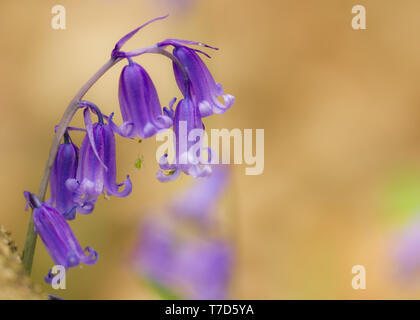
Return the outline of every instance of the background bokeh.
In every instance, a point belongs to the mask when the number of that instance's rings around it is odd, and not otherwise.
[[[414,280],[408,285],[397,280],[391,248],[396,244],[395,236],[415,219],[420,202],[420,57],[420,2],[416,0],[371,0],[367,1],[329,0],[194,0],[187,1],[165,0],[69,0],[53,1],[7,0],[0,2],[0,71],[0,144],[1,206],[0,223],[10,230],[19,247],[23,246],[29,214],[24,211],[23,190],[37,191],[54,130],[67,104],[78,89],[107,59],[116,41],[124,34],[153,17],[170,12],[171,16],[146,28],[127,44],[127,48],[147,46],[165,38],[179,38],[203,41],[221,48],[208,62],[208,66],[227,92],[236,96],[236,103],[226,114],[206,119],[206,128],[261,128],[265,130],[265,170],[261,176],[245,176],[245,165],[235,166],[226,214],[233,218],[228,231],[236,245],[237,253],[231,297],[254,299],[337,299],[420,298],[420,281]],[[154,159],[157,142],[152,138],[142,144],[117,138],[119,180],[129,173],[135,186],[132,195],[125,199],[100,200],[94,214],[80,217],[72,225],[82,245],[90,245],[100,253],[96,266],[73,269],[68,272],[67,290],[54,293],[66,298],[93,299],[145,299],[158,298],[155,293],[141,283],[129,267],[128,262],[140,218],[148,209],[158,206],[192,181],[185,176],[173,183],[161,184],[154,178],[158,167]],[[137,59],[149,72],[156,85],[163,105],[178,93],[169,61],[159,56],[143,56]],[[104,76],[86,96],[108,114],[118,110],[118,79],[122,63]],[[32,278],[39,283],[52,263],[39,240],[36,254]],[[356,31],[351,28],[351,7],[356,4],[366,5],[368,30]],[[351,288],[352,267],[358,264],[366,266],[368,289],[355,291]],[[58,3],[67,9],[67,30],[51,29],[51,8]],[[133,164],[139,156],[144,156],[144,167],[139,171]],[[83,125],[79,114],[73,124]],[[74,133],[75,140],[80,142],[82,135]]]

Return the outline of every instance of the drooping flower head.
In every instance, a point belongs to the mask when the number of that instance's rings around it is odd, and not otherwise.
[[[161,181],[168,181],[176,179],[182,171],[194,177],[201,177],[211,174],[210,167],[201,162],[202,166],[196,160],[202,152],[202,147],[199,142],[204,132],[204,126],[201,119],[214,113],[222,114],[234,104],[234,97],[229,94],[224,94],[222,86],[216,83],[206,66],[198,54],[202,54],[209,57],[206,53],[190,46],[200,46],[218,50],[201,42],[175,39],[167,39],[149,47],[126,52],[121,50],[123,45],[141,29],[154,21],[168,17],[164,16],[153,19],[125,35],[117,43],[111,55],[114,59],[125,58],[129,59],[129,65],[125,67],[121,75],[119,95],[122,115],[125,123],[133,123],[135,127],[132,137],[137,134],[142,138],[150,137],[162,129],[170,127],[172,119],[175,134],[176,146],[175,162],[170,165],[166,154],[160,161],[161,170],[157,173],[157,178]],[[168,57],[172,60],[176,81],[184,97],[178,104],[175,112],[172,108],[173,101],[170,106],[170,110],[164,108],[166,115],[162,115],[158,98],[152,82],[143,68],[137,64],[133,63],[129,58],[145,53],[158,53]],[[203,132],[190,139],[189,134],[200,129]],[[173,54],[164,49],[169,46],[174,47]],[[218,98],[223,97],[225,104],[221,103]],[[166,175],[162,170],[168,171]]]
[[[199,109],[202,117],[206,117],[215,113],[222,114],[234,104],[235,98],[229,94],[225,94],[221,83],[216,83],[207,67],[199,55],[199,53],[209,56],[202,51],[188,47],[186,44],[202,45],[214,49],[218,49],[198,42],[173,39],[169,39],[159,43],[159,46],[165,46],[170,45],[174,46],[173,54],[180,62],[187,74],[190,80],[192,97]],[[179,66],[174,61],[173,66],[176,81],[182,93],[186,96],[186,90],[185,86],[184,75]],[[221,103],[217,97],[223,97],[225,104]]]
[[[183,172],[194,177],[194,178],[207,176],[211,174],[211,167],[207,164],[209,160],[203,162],[202,152],[206,150],[211,153],[210,149],[203,147],[204,126],[198,109],[191,98],[188,95],[178,103],[175,112],[172,108],[174,101],[171,103],[170,110],[166,110],[167,114],[173,115],[174,128],[175,157],[173,163],[169,164],[167,153],[160,160],[160,169],[157,174],[157,178],[162,182],[170,181],[175,179]],[[163,170],[167,171],[166,174]]]
[[[76,174],[78,165],[78,153],[79,151],[77,147],[71,140],[67,130],[64,136],[64,143],[59,146],[50,177],[50,184],[51,196],[49,203],[57,209],[66,219],[71,220],[75,218],[76,210],[76,206],[73,200],[73,194],[66,186],[67,179],[76,178]]]
[[[89,265],[93,264],[97,261],[98,255],[91,247],[87,247],[83,250],[70,227],[62,214],[53,207],[46,203],[41,203],[35,195],[25,191],[24,195],[27,200],[29,205],[33,208],[33,217],[35,228],[34,232],[37,232],[45,246],[48,253],[56,265],[61,265],[66,268],[70,268],[78,265],[82,263]],[[85,250],[89,254],[85,255]]]
[[[162,114],[162,110],[156,89],[150,77],[144,68],[138,64],[133,62],[129,57],[129,64],[124,67],[121,74],[119,84],[119,99],[122,116],[125,123],[134,123],[134,129],[130,135],[125,135],[132,138],[137,135],[143,139],[148,138],[154,135],[158,132],[172,126],[172,120],[167,116]]]
[[[116,158],[114,130],[119,130],[112,122],[112,114],[108,119],[109,124],[105,124],[103,117],[98,108],[91,103],[84,101],[82,105],[86,106],[84,112],[85,124],[87,133],[82,143],[80,151],[79,162],[75,179],[67,179],[66,184],[67,188],[73,192],[74,200],[78,205],[77,212],[84,214],[91,213],[99,195],[103,193],[109,195],[121,197],[126,197],[131,193],[132,185],[128,175],[126,180],[120,184],[116,184]],[[98,122],[92,125],[90,114],[90,109],[94,109],[98,116]],[[124,185],[124,189],[119,192],[119,187]]]
[[[112,58],[125,58],[137,56],[146,53],[161,53],[170,56],[161,50],[169,46],[173,46],[173,56],[178,60],[179,64],[173,61],[173,67],[176,80],[182,93],[186,96],[185,77],[185,72],[189,79],[191,86],[191,91],[192,97],[199,108],[202,117],[206,117],[212,115],[213,113],[222,114],[234,104],[235,98],[229,94],[225,94],[221,83],[216,83],[207,67],[198,54],[202,54],[208,57],[210,56],[203,51],[190,47],[193,46],[199,46],[217,50],[217,48],[208,45],[201,42],[177,39],[167,39],[158,43],[153,46],[135,50],[128,52],[121,51],[122,46],[135,34],[140,30],[152,22],[166,18],[168,16],[163,16],[151,20],[127,34],[118,41],[112,53]],[[219,101],[217,97],[223,97],[224,104]]]

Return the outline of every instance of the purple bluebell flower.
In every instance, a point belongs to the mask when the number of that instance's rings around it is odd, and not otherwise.
[[[138,64],[133,62],[129,57],[129,64],[124,67],[121,74],[119,84],[119,99],[122,116],[125,123],[131,123],[135,126],[130,135],[124,135],[132,138],[137,135],[143,139],[151,137],[161,130],[168,128],[172,126],[172,119],[167,116],[162,114],[161,106],[156,89],[150,77],[144,68]]]
[[[91,213],[97,200],[98,196],[102,193],[114,196],[125,197],[131,193],[132,185],[128,174],[126,180],[120,184],[116,184],[116,162],[115,139],[111,124],[104,124],[102,115],[95,105],[99,122],[92,125],[89,110],[94,105],[90,103],[84,102],[88,106],[84,111],[85,124],[87,133],[81,145],[79,160],[79,164],[75,179],[67,179],[66,184],[67,188],[73,192],[74,200],[78,205],[77,212],[84,214]],[[125,186],[123,190],[119,192],[119,187]],[[112,121],[112,115],[108,118],[108,122]]]
[[[229,94],[225,94],[221,84],[215,82],[209,70],[198,54],[199,53],[209,57],[209,55],[202,51],[188,46],[200,46],[217,50],[216,48],[200,42],[187,40],[175,39],[167,39],[158,43],[153,46],[127,52],[121,51],[122,46],[135,34],[144,27],[153,22],[159,20],[166,18],[168,16],[163,16],[151,20],[132,31],[119,40],[112,52],[112,58],[128,58],[150,52],[160,52],[156,49],[161,49],[170,46],[174,46],[173,54],[185,71],[191,85],[191,94],[200,111],[202,117],[206,117],[212,115],[213,113],[222,114],[234,104],[235,98]],[[173,60],[173,67],[176,80],[180,89],[185,97],[187,92],[185,80],[185,75],[177,63]],[[218,97],[224,98],[224,104],[219,101]]]
[[[66,130],[64,137],[64,143],[59,146],[53,167],[51,172],[50,181],[50,186],[51,196],[49,203],[57,209],[66,219],[71,220],[75,218],[76,210],[76,206],[73,200],[73,193],[67,189],[66,184],[67,179],[76,178],[76,174],[78,165],[78,150],[77,146],[73,144],[67,131]]]
[[[134,259],[134,265],[137,271],[150,280],[171,291],[181,298],[196,299],[226,299],[233,265],[233,250],[229,243],[221,239],[191,237],[179,234],[174,227],[156,219],[145,221],[140,231],[140,236]]]
[[[175,179],[183,172],[195,178],[209,176],[211,173],[211,168],[208,163],[211,158],[211,151],[208,147],[209,156],[209,160],[203,161],[201,154],[204,150],[202,143],[204,133],[204,126],[198,108],[194,105],[193,101],[188,95],[178,103],[175,112],[172,108],[174,101],[171,102],[170,109],[164,110],[167,114],[173,116],[175,144],[175,158],[172,164],[169,164],[167,153],[160,160],[160,169],[157,174],[158,180],[162,182],[170,181]]]
[[[95,250],[90,247],[87,247],[83,250],[66,220],[64,219],[63,215],[47,203],[41,203],[37,198],[37,197],[29,192],[25,191],[24,194],[28,202],[27,206],[30,205],[33,209],[33,216],[35,228],[34,232],[38,233],[45,246],[48,253],[56,265],[61,265],[66,268],[70,268],[78,265],[82,263],[89,265],[96,263],[98,256]],[[85,254],[86,251],[88,255]]]
[[[215,49],[217,49],[198,42],[173,39],[169,39],[159,43],[160,46],[174,45],[173,55],[177,58],[184,68],[190,81],[192,98],[198,106],[202,117],[206,117],[212,115],[213,113],[222,114],[234,104],[235,98],[229,94],[225,94],[221,84],[215,82],[209,70],[197,53],[206,54],[199,50],[188,47],[185,45],[200,45]],[[186,94],[184,75],[177,64],[173,63],[174,74],[179,88],[184,95]],[[225,104],[221,103],[217,97],[223,97]]]

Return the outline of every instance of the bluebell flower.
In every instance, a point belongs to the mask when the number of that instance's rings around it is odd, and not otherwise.
[[[198,42],[174,39],[168,39],[157,44],[160,46],[165,46],[170,45],[174,46],[173,55],[177,58],[184,68],[190,81],[192,98],[198,106],[202,117],[206,117],[215,113],[222,114],[234,104],[235,98],[229,94],[225,94],[221,83],[216,83],[207,67],[198,54],[199,53],[209,56],[207,54],[199,50],[191,48],[185,45],[200,45],[215,49],[217,49]],[[179,88],[184,95],[186,94],[184,75],[177,64],[173,63],[174,74]],[[225,104],[219,102],[218,97],[223,97]]]
[[[172,119],[167,116],[162,114],[162,110],[156,89],[149,75],[143,67],[129,59],[129,64],[124,67],[121,74],[119,82],[119,100],[122,117],[125,123],[133,123],[134,129],[128,134],[123,134],[123,136],[130,137],[138,136],[143,139],[148,138],[154,135],[158,132],[172,126]]]
[[[187,93],[187,96],[178,103],[175,112],[172,108],[175,101],[171,101],[170,108],[165,110],[168,115],[173,116],[173,122],[175,149],[175,157],[173,163],[169,164],[167,153],[159,161],[160,169],[157,174],[158,181],[165,182],[176,179],[182,172],[195,178],[209,176],[211,173],[211,168],[208,164],[211,159],[211,149],[203,147],[202,142],[205,131],[199,110]],[[206,150],[210,153],[207,161],[203,161],[202,152]]]
[[[76,178],[67,180],[66,185],[69,190],[73,192],[74,201],[78,204],[77,212],[87,214],[92,212],[99,195],[103,193],[109,195],[121,197],[126,197],[131,193],[132,185],[129,176],[120,184],[116,184],[116,162],[115,139],[114,132],[112,128],[117,126],[104,123],[103,117],[97,107],[90,103],[84,102],[87,106],[84,111],[85,124],[87,133],[82,143],[79,158],[79,165],[77,169]],[[92,125],[89,109],[93,107],[98,114],[99,122]],[[112,114],[107,120],[112,123]],[[124,189],[119,192],[119,187],[124,185]]]
[[[76,210],[76,206],[73,200],[73,193],[66,186],[67,179],[76,178],[76,174],[78,165],[78,153],[79,151],[77,147],[71,140],[67,130],[64,136],[64,143],[59,146],[50,177],[50,186],[51,196],[49,203],[57,209],[66,219],[71,220],[75,218]]]
[[[66,220],[61,213],[47,203],[41,203],[37,198],[37,197],[29,192],[25,191],[24,194],[29,204],[33,209],[33,217],[35,228],[34,232],[38,233],[55,265],[61,265],[67,269],[68,268],[74,267],[82,263],[88,265],[94,264],[97,260],[98,256],[95,250],[90,247],[87,247],[83,250]],[[48,282],[48,277],[46,279]]]
[[[207,67],[198,54],[202,54],[208,57],[210,56],[202,51],[189,46],[200,46],[217,50],[216,48],[200,42],[187,40],[175,39],[167,39],[158,43],[153,46],[127,52],[121,51],[122,46],[135,34],[140,30],[152,22],[166,18],[168,16],[163,16],[151,20],[141,26],[130,32],[118,41],[111,54],[113,58],[127,58],[140,55],[149,52],[156,52],[156,49],[170,46],[174,46],[173,54],[182,66],[188,77],[191,85],[191,91],[192,97],[199,108],[202,117],[206,117],[212,115],[213,113],[222,114],[234,104],[235,98],[229,94],[225,94],[221,83],[216,83]],[[173,60],[173,67],[176,80],[180,89],[185,97],[187,89],[185,83],[185,77],[179,66]],[[219,101],[218,97],[224,98],[224,104]]]

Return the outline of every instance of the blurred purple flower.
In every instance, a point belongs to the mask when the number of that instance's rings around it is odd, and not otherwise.
[[[420,270],[420,219],[417,219],[414,223],[410,224],[399,236],[394,242],[394,255],[398,270],[400,275],[407,276],[412,275]]]
[[[227,239],[209,234],[219,226],[215,223],[210,225],[209,221],[217,222],[211,219],[216,212],[221,196],[225,193],[230,177],[229,169],[225,166],[215,166],[213,175],[196,181],[182,193],[169,203],[163,213],[155,212],[144,221],[140,229],[140,233],[134,254],[134,265],[137,271],[153,282],[177,294],[182,298],[197,299],[226,299],[233,266],[233,248]]]
[[[77,212],[87,214],[92,212],[98,197],[102,192],[112,196],[125,197],[131,193],[132,185],[128,175],[126,180],[120,184],[116,184],[116,163],[115,140],[114,133],[110,124],[104,124],[102,115],[95,105],[95,110],[98,114],[99,122],[92,125],[89,110],[93,104],[89,104],[89,108],[85,108],[84,113],[86,129],[87,133],[81,145],[79,163],[75,179],[67,179],[66,184],[67,188],[73,192],[74,200],[78,205]],[[125,185],[123,190],[119,192],[119,187]],[[112,121],[112,114],[109,120]]]
[[[51,173],[50,180],[51,197],[49,203],[57,209],[66,219],[71,220],[75,218],[76,208],[73,198],[73,194],[66,186],[66,180],[72,178],[76,177],[78,162],[78,153],[79,151],[76,145],[74,145],[69,136],[67,130],[64,136],[64,143],[60,144]]]
[[[24,195],[27,200],[29,205],[33,208],[33,216],[35,228],[34,232],[37,232],[42,240],[50,256],[56,265],[61,265],[66,268],[70,268],[78,265],[82,263],[89,265],[93,264],[97,261],[98,255],[91,247],[87,247],[83,251],[73,232],[64,217],[57,210],[46,203],[41,203],[37,198],[37,197],[29,192],[25,191]],[[89,255],[84,254],[86,250]],[[45,280],[48,281],[48,276]]]
[[[134,259],[135,268],[148,279],[170,290],[182,298],[195,299],[226,299],[233,261],[233,252],[229,243],[220,239],[205,239],[178,235],[176,230],[156,219],[144,222],[140,231],[140,236]]]
[[[161,106],[156,89],[150,77],[143,67],[129,59],[129,64],[123,68],[120,78],[119,87],[119,99],[122,116],[125,123],[132,123],[135,129],[122,135],[131,138],[137,135],[143,139],[151,137],[161,130],[168,128],[172,126],[172,119],[162,114]]]
[[[192,7],[200,0],[151,0],[155,3],[161,8],[166,10],[172,14],[173,13],[177,15],[182,16],[189,12],[191,12]]]

